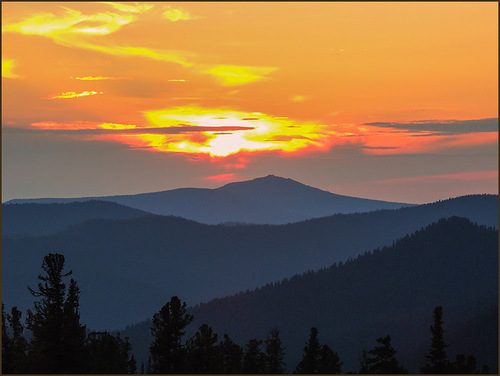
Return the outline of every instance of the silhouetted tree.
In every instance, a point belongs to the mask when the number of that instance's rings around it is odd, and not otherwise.
[[[180,301],[178,297],[174,296],[171,300],[162,307],[160,311],[153,316],[151,332],[153,337],[153,342],[150,347],[151,361],[151,372],[156,373],[177,373],[182,372],[184,368],[185,352],[182,346],[182,339],[185,327],[192,321],[193,317],[186,312],[186,303]]]
[[[271,374],[283,373],[285,369],[284,356],[284,349],[283,349],[278,329],[274,327],[271,331],[268,337],[265,341],[265,372]]]
[[[479,373],[479,370],[477,368],[477,363],[475,358],[472,354],[466,357],[464,354],[458,354],[455,361],[450,366],[449,372],[451,373],[462,374]]]
[[[136,374],[137,372],[137,363],[135,358],[134,355],[132,355],[129,360],[128,363],[128,373],[131,374]]]
[[[73,343],[65,333],[68,316],[66,313],[71,309],[65,309],[66,304],[72,304],[65,301],[65,285],[62,279],[72,273],[63,273],[65,260],[62,254],[49,254],[43,258],[42,268],[45,274],[38,277],[39,281],[37,290],[29,289],[32,295],[40,299],[34,303],[34,310],[28,310],[27,327],[32,332],[32,337],[28,353],[30,366],[34,372],[49,373],[74,372],[73,366],[68,369],[68,364],[65,360],[67,356],[72,359],[78,355],[70,353],[76,348]],[[74,290],[72,296],[67,298],[78,300],[78,294],[74,295]]]
[[[318,332],[317,328],[312,327],[310,330],[309,338],[304,348],[302,360],[299,363],[296,368],[296,373],[304,373],[308,374],[315,373],[319,373],[320,366],[321,360],[321,346],[318,339]]]
[[[341,369],[342,363],[337,353],[331,350],[329,346],[323,344],[321,351],[319,373],[324,374],[332,374],[341,373]]]
[[[2,372],[3,374],[7,373],[11,373],[9,354],[10,350],[10,345],[11,339],[7,333],[6,318],[4,305],[2,302],[2,318],[1,316],[2,322]]]
[[[246,345],[243,361],[242,368],[243,373],[265,373],[265,354],[261,351],[262,340],[252,339]]]
[[[445,373],[449,372],[450,365],[447,357],[446,350],[447,345],[444,340],[443,317],[443,309],[441,306],[437,306],[434,310],[433,315],[433,324],[430,328],[432,336],[431,345],[429,352],[426,356],[427,361],[426,365],[422,368],[422,372],[427,373]]]
[[[219,349],[217,345],[217,334],[208,325],[203,324],[186,345],[187,349],[187,365],[186,370],[191,373],[218,373],[221,366],[222,360],[219,356]]]
[[[103,332],[92,332],[88,334],[85,346],[87,355],[88,369],[88,373],[135,373],[135,359],[129,357],[130,345],[127,338],[124,340],[105,331]]]
[[[79,297],[80,291],[74,279],[71,279],[69,284],[67,296],[64,304],[63,311],[62,331],[63,355],[61,361],[63,364],[62,368],[67,372],[72,373],[82,373],[85,369],[85,359],[83,355],[84,351],[86,335],[86,327],[80,323],[79,302]]]
[[[408,373],[405,369],[400,366],[398,361],[395,356],[396,352],[391,343],[391,337],[387,335],[387,336],[376,339],[379,346],[375,347],[367,353],[364,359],[364,363],[362,366],[363,373],[384,374],[395,374]]]
[[[222,360],[222,366],[221,373],[240,373],[242,369],[242,365],[243,351],[241,347],[237,344],[233,342],[227,334],[225,334],[222,341],[219,344],[219,352],[221,356]]]

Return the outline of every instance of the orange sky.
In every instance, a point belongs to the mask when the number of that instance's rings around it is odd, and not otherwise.
[[[200,159],[223,166],[212,176],[244,177],[244,171],[257,156],[272,154],[297,160],[308,155],[325,155],[340,147],[359,146],[362,154],[375,156],[441,152],[497,144],[497,129],[444,132],[427,127],[428,123],[498,118],[498,32],[497,3],[116,3],[97,2],[91,3],[28,3],[2,3],[2,128],[34,130],[47,137],[63,137],[82,142],[100,142],[123,145],[123,153],[133,150],[179,156],[187,160]],[[454,168],[441,174],[465,172]],[[423,128],[403,127],[416,122]],[[396,123],[395,127],[373,123]],[[246,163],[233,163],[238,158]]]

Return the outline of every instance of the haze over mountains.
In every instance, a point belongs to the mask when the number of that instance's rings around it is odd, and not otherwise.
[[[239,226],[207,225],[179,218],[149,215],[126,219],[96,219],[74,225],[59,233],[46,236],[3,237],[3,298],[7,306],[16,305],[23,309],[31,305],[32,299],[26,287],[35,285],[42,257],[49,252],[58,252],[66,255],[68,268],[72,269],[81,288],[82,318],[91,328],[113,329],[148,318],[172,295],[179,295],[191,305],[235,293],[312,269],[317,269],[377,247],[384,246],[401,237],[442,218],[456,215],[469,218],[474,222],[494,226],[498,225],[498,197],[490,194],[464,197],[413,207],[354,214],[342,214],[285,225],[243,225]]]
[[[282,224],[294,222],[341,213],[364,212],[381,209],[393,209],[411,205],[407,204],[344,196],[321,190],[290,179],[270,175],[252,180],[227,184],[217,189],[197,188],[183,188],[159,192],[130,195],[76,198],[18,199],[8,201],[7,204],[22,203],[64,203],[93,200],[108,201],[160,215],[172,215],[208,224],[215,224],[227,222],[234,222],[264,224]]]
[[[432,322],[432,309],[439,304],[444,307],[445,340],[450,346],[447,350],[451,360],[457,353],[476,354],[478,365],[488,364],[491,373],[497,370],[498,296],[498,232],[491,228],[476,225],[463,218],[454,217],[441,220],[409,236],[404,237],[391,246],[369,252],[351,261],[334,265],[319,271],[306,273],[248,292],[212,301],[190,309],[196,320],[189,327],[189,335],[205,322],[221,336],[226,333],[238,343],[244,343],[253,338],[264,338],[273,327],[278,328],[287,351],[286,360],[290,371],[298,363],[310,326],[319,328],[320,340],[339,353],[345,371],[357,371],[362,350],[371,348],[378,337],[391,335],[401,363],[415,372],[423,365],[430,340],[429,328]],[[149,321],[128,328],[121,334],[129,336],[138,359],[145,359],[150,340]]]

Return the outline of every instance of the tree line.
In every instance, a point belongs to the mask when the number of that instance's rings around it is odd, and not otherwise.
[[[287,372],[284,349],[278,328],[271,329],[266,339],[251,339],[242,347],[225,334],[220,338],[209,325],[203,324],[190,339],[185,339],[186,328],[193,320],[193,316],[188,312],[186,303],[174,296],[153,316],[151,330],[153,339],[147,364],[141,363],[139,370],[127,338],[105,331],[90,331],[80,322],[79,301],[80,291],[75,280],[70,278],[67,288],[64,280],[71,272],[64,273],[65,257],[60,254],[49,254],[43,258],[42,267],[44,274],[38,276],[39,281],[36,289],[29,290],[36,299],[32,309],[28,309],[24,326],[21,312],[15,306],[6,314],[2,303],[2,373],[190,373],[260,373],[275,374]],[[434,309],[431,330],[431,343],[422,372],[435,374],[458,373],[479,373],[474,355],[459,354],[454,361],[448,360],[443,325],[443,309],[439,306]],[[313,327],[305,344],[302,358],[295,368],[295,373],[303,374],[320,373],[342,373],[342,363],[337,352],[319,341],[318,329]],[[390,336],[386,335],[377,339],[373,349],[362,352],[359,373],[378,374],[396,374],[409,373],[398,361]],[[480,372],[488,373],[487,369],[483,367]]]

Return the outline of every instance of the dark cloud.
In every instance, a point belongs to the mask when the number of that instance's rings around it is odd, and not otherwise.
[[[463,134],[481,132],[494,132],[498,131],[498,118],[486,118],[484,119],[462,120],[446,120],[448,121],[427,120],[404,123],[402,122],[377,122],[365,123],[368,125],[386,128],[390,128],[399,129],[416,132],[434,132],[434,134],[444,135],[455,134]]]
[[[98,135],[121,134],[175,134],[199,132],[222,132],[225,134],[231,134],[227,132],[230,132],[256,129],[254,127],[234,126],[221,126],[217,127],[203,126],[178,126],[176,127],[148,127],[128,129],[105,129],[101,128],[85,129],[61,129],[39,128],[4,127],[2,132],[13,134],[45,134],[74,135]]]

